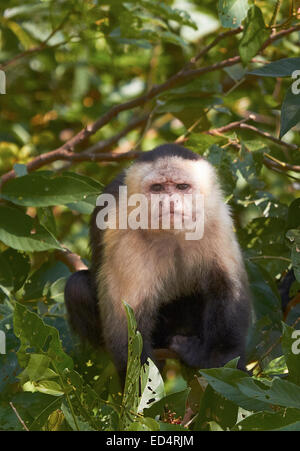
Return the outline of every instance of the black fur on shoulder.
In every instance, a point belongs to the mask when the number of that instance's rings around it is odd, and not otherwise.
[[[65,288],[65,301],[67,309],[69,322],[73,330],[83,341],[87,341],[96,348],[100,346],[102,341],[101,332],[101,325],[99,309],[94,284],[91,272],[88,270],[81,270],[72,274],[67,281]]]
[[[160,158],[174,157],[178,157],[189,160],[198,160],[202,158],[199,155],[188,149],[180,145],[176,144],[165,144],[160,146],[159,146],[152,150],[144,152],[136,161],[135,163],[153,162]]]

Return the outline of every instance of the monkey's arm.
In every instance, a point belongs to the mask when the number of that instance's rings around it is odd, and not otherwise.
[[[87,341],[95,347],[98,348],[101,344],[101,327],[100,316],[96,294],[96,290],[91,272],[88,270],[81,270],[72,274],[67,281],[65,288],[65,301],[67,309],[68,317],[71,327],[77,335],[78,334],[82,341]]]
[[[214,269],[207,281],[206,293],[204,297],[205,306],[203,312],[203,316],[199,321],[199,336],[188,336],[176,335],[171,341],[170,348],[179,354],[181,359],[190,366],[201,368],[210,368],[223,366],[229,361],[239,356],[238,368],[245,370],[245,343],[250,317],[250,302],[246,279],[244,286],[237,287],[228,277],[227,274],[219,270]],[[200,301],[195,294],[195,302]]]

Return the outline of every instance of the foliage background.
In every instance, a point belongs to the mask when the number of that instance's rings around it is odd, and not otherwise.
[[[299,298],[300,266],[299,136],[300,96],[291,94],[292,72],[300,68],[299,1],[289,1],[154,1],[124,2],[120,0],[93,1],[10,0],[0,6],[0,69],[6,73],[6,94],[0,96],[0,169],[2,184],[0,204],[0,330],[6,333],[6,354],[0,354],[0,430],[119,430],[158,430],[188,428],[192,430],[261,429],[300,430],[300,357],[291,351],[300,312]],[[139,153],[162,143],[178,141],[209,159],[218,168],[227,202],[231,206],[238,236],[243,249],[253,295],[254,314],[247,347],[248,361],[254,373],[251,377],[236,370],[234,361],[226,368],[201,371],[196,375],[173,359],[167,361],[162,380],[152,363],[147,370],[151,372],[155,403],[145,388],[141,399],[136,379],[122,398],[115,370],[107,354],[82,347],[70,333],[66,320],[63,293],[65,281],[72,270],[89,261],[88,238],[89,217],[101,188]],[[128,374],[144,374],[138,363],[140,339],[135,330],[132,314],[128,307],[129,327],[132,337]],[[284,309],[278,287],[284,291]]]

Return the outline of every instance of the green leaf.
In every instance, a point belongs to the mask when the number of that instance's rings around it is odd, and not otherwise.
[[[294,94],[292,91],[291,86],[287,92],[283,101],[281,112],[280,136],[281,139],[292,127],[297,125],[300,121],[300,94]]]
[[[30,357],[26,370],[29,377],[31,381],[37,381],[41,380],[44,376],[46,371],[49,367],[50,359],[49,357],[42,354],[31,354]]]
[[[156,421],[152,418],[149,418],[145,417],[147,418],[143,418],[137,422],[133,422],[128,429],[130,431],[159,431],[160,429],[158,422]]]
[[[242,61],[245,65],[257,54],[261,47],[263,43],[268,37],[270,33],[266,28],[262,13],[259,7],[254,5],[248,10],[248,15],[243,34],[242,38],[239,45],[239,51]]]
[[[294,384],[276,377],[271,383],[269,381],[261,379],[257,381],[238,370],[234,370],[227,368],[219,368],[217,369],[203,370],[199,371],[204,375],[208,382],[216,391],[224,396],[228,399],[247,410],[259,411],[260,410],[269,410],[268,406],[277,405],[282,407],[295,408],[300,409],[300,387]]]
[[[36,416],[34,420],[30,425],[29,429],[31,430],[29,431],[40,431],[42,428],[47,422],[50,415],[56,410],[61,407],[61,401],[62,403],[61,397],[54,398],[50,395],[47,395],[43,394],[42,397],[47,399],[50,398],[51,400],[47,405],[43,406],[43,409],[41,409],[40,413]],[[32,398],[34,396],[40,396],[38,395],[40,394],[36,393],[33,395],[28,395]]]
[[[0,239],[3,243],[12,248],[24,251],[43,251],[51,249],[60,249],[60,245],[52,235],[42,226],[38,224],[36,225],[33,219],[19,210],[15,208],[4,206],[0,206]]]
[[[63,303],[64,301],[64,290],[67,278],[66,277],[62,277],[62,278],[56,280],[51,286],[49,292],[49,297],[56,302]]]
[[[215,144],[214,144],[205,152],[205,156],[211,164],[212,163],[216,168],[221,182],[221,186],[224,191],[226,195],[230,195],[234,190],[236,185],[237,179],[231,159],[226,151],[222,148]]]
[[[65,418],[67,422],[73,430],[74,431],[92,431],[96,429],[91,428],[91,427],[88,422],[82,420],[79,416],[75,416],[75,420],[68,406],[64,403],[63,403],[61,408]],[[75,422],[76,419],[76,424]]]
[[[29,273],[30,269],[30,260],[27,254],[18,251],[13,249],[8,249],[1,254],[0,254],[5,260],[11,269],[12,275],[12,282],[14,291],[18,291],[23,285]],[[0,273],[1,275],[1,268]]]
[[[218,426],[224,429],[231,428],[236,423],[238,411],[238,406],[221,395],[213,390],[212,386],[208,386],[205,391],[204,395],[201,401],[199,412],[193,427],[193,430],[200,430],[207,429],[207,425],[213,422],[217,422]]]
[[[101,189],[101,185],[87,177],[82,177],[68,173],[58,176],[53,173],[46,175],[42,172],[36,172],[25,176],[16,178],[11,180],[4,185],[2,192],[2,197],[18,205],[27,206],[45,207],[75,202],[80,201],[84,201],[88,196],[92,194],[96,195],[100,193]]]
[[[299,56],[294,58],[285,58],[272,62],[261,67],[248,72],[248,74],[253,75],[271,77],[291,77],[293,72],[296,70],[299,70],[300,64],[300,60]]]
[[[39,13],[40,11],[44,11],[48,8],[46,3],[42,3],[40,4],[26,4],[5,9],[4,17],[8,19],[19,16],[26,16]]]
[[[71,210],[76,211],[82,214],[86,214],[91,215],[95,207],[96,203],[97,196],[95,195],[90,195],[92,196],[87,196],[87,198],[83,201],[78,201],[75,203],[67,203],[66,206]]]
[[[245,75],[247,71],[247,69],[240,63],[235,64],[235,65],[224,68],[224,71],[236,82],[237,82],[242,79]]]
[[[37,209],[37,214],[39,221],[40,224],[52,234],[56,237],[57,232],[55,220],[52,209],[49,207],[41,207]]]
[[[36,392],[36,393],[23,392],[12,395],[10,399],[13,405],[29,430],[41,430],[47,420],[49,415],[61,405],[61,397],[53,398],[53,396]],[[3,409],[0,404],[0,430],[24,430],[11,406],[8,405],[7,409]]]
[[[61,386],[61,385],[54,381],[51,381],[43,380],[36,383],[29,381],[24,384],[22,388],[26,392],[31,392],[33,393],[38,392],[54,396],[62,397],[64,395],[64,391]]]
[[[189,386],[191,390],[189,394],[187,402],[189,407],[191,408],[193,412],[197,413],[199,410],[205,392],[207,387],[207,383],[203,377],[199,377],[196,375],[194,375],[193,379],[189,381]]]
[[[288,209],[287,228],[290,229],[295,229],[300,226],[300,198],[293,200]]]
[[[13,275],[11,267],[6,259],[3,255],[3,254],[4,253],[0,254],[0,285],[1,285],[9,290],[12,290],[13,286]]]
[[[273,323],[273,328],[276,322],[279,328],[282,317],[282,313],[279,294],[277,289],[270,284],[271,278],[267,271],[258,265],[251,261],[246,261],[246,267],[248,272],[253,300],[254,309],[258,319],[263,317],[266,315],[272,319]]]
[[[180,46],[184,49],[188,46],[187,45],[185,41],[179,36],[176,34],[169,31],[160,31],[158,34],[159,37],[162,41],[163,42],[169,43]]]
[[[243,20],[246,16],[249,8],[248,0],[218,0],[218,12],[221,23],[223,27],[230,28],[238,28]]]
[[[61,376],[69,396],[68,400],[65,400],[63,406],[66,408],[70,415],[66,415],[67,420],[68,422],[74,430],[91,430],[91,428],[98,430],[112,430],[112,422],[115,421],[116,411],[119,412],[119,406],[116,407],[106,406],[100,398],[97,393],[90,385],[86,383],[83,377],[73,369],[71,370],[67,368],[63,372]],[[72,401],[72,413],[70,409],[70,398]],[[68,407],[65,406],[67,402]]]
[[[240,157],[237,161],[235,165],[236,170],[239,170],[241,174],[245,180],[254,190],[263,189],[264,183],[259,177],[260,173],[263,163],[263,151],[250,152],[243,144],[240,153]]]
[[[286,363],[285,357],[284,356],[280,356],[270,361],[267,366],[263,369],[263,375],[266,376],[283,375],[288,373],[288,369]]]
[[[28,349],[34,350],[35,354],[42,354],[50,359],[54,366],[54,369],[62,370],[73,367],[73,360],[63,351],[61,342],[59,336],[58,330],[53,327],[44,324],[44,323],[40,317],[34,313],[29,311],[26,307],[19,303],[16,302],[14,316],[14,334],[20,339],[21,344],[17,354],[20,365],[24,368],[28,365],[31,355],[28,351]]]
[[[141,334],[136,329],[136,322],[132,308],[128,304],[124,302],[128,325],[128,357],[126,377],[120,417],[120,430],[127,430],[136,419],[140,400],[139,394],[140,384],[141,362],[140,360],[143,343]]]
[[[63,282],[58,282],[61,278],[65,278],[69,276],[70,272],[62,262],[54,263],[50,262],[46,262],[38,269],[30,275],[26,282],[24,286],[23,300],[28,301],[45,297],[50,300],[51,289],[54,289],[57,295],[57,289],[60,291],[62,286]],[[59,284],[56,286],[56,282]]]
[[[27,50],[35,44],[35,40],[33,40],[29,33],[28,33],[16,22],[12,21],[8,21],[7,20],[6,25],[16,36],[24,48]]]
[[[276,412],[259,412],[249,416],[240,422],[235,426],[233,430],[246,431],[299,431],[300,425],[300,409],[284,409],[284,411]]]
[[[244,393],[239,386],[245,381],[250,381],[254,384],[256,383],[245,373],[239,370],[228,368],[218,368],[216,369],[200,370],[201,373],[214,390],[237,405],[242,407],[247,410],[259,411],[260,410],[270,410],[268,402],[255,399],[252,393]]]
[[[277,405],[282,407],[295,408],[300,409],[300,387],[283,379],[275,377],[272,381],[268,388],[266,387],[262,388],[252,379],[245,379],[239,383],[239,388],[243,394],[247,395],[258,402],[266,402],[272,405]],[[248,409],[251,410],[257,410],[255,409]]]
[[[175,21],[180,24],[192,27],[193,29],[197,30],[197,26],[188,13],[185,11],[174,8],[172,8],[168,5],[163,2],[150,0],[141,0],[139,3],[146,9],[153,14],[158,17],[168,19],[166,20],[171,20]]]
[[[203,154],[215,144],[217,149],[219,153],[224,153],[220,146],[226,143],[226,139],[224,139],[224,137],[209,135],[193,133],[190,135],[189,144],[189,148],[193,149],[196,153],[198,153]],[[221,158],[218,159],[219,163],[222,158],[220,157]]]
[[[206,93],[211,93],[215,94],[217,93],[222,94],[222,85],[216,80],[212,80],[211,76],[206,78],[202,77],[194,80],[188,83],[179,86],[169,90],[164,94],[164,97],[169,98],[176,97],[178,100],[178,97],[182,98],[187,96],[187,95],[195,97],[203,98]],[[203,139],[206,136],[202,136]]]

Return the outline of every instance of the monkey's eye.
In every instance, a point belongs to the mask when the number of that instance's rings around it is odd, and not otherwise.
[[[191,187],[190,186],[189,184],[177,184],[176,187],[178,190],[186,190]]]
[[[155,184],[154,184],[150,186],[150,190],[154,192],[159,192],[164,190],[164,186],[161,184],[157,183]]]

